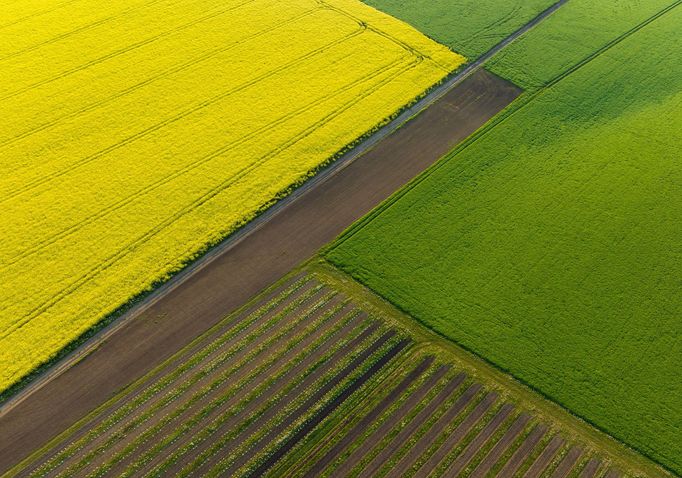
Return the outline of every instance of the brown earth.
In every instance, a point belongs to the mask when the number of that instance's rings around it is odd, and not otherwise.
[[[87,355],[4,409],[0,418],[0,473],[4,472],[116,393],[120,389],[151,370],[249,299],[315,253],[320,248],[418,174],[516,98],[521,92],[511,84],[480,69],[451,90],[429,108],[358,159],[349,163],[289,203],[247,236],[214,256],[166,294],[156,298],[143,312],[135,314]]]
[[[349,475],[355,465],[362,462],[367,453],[371,452],[398,424],[403,422],[408,415],[420,404],[425,397],[445,375],[449,369],[449,366],[442,365],[423,383],[419,390],[411,394],[396,412],[392,414],[363,442],[355,450],[330,476],[332,478],[341,478]]]

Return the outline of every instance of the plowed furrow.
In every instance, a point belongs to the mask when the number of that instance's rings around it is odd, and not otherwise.
[[[592,458],[585,466],[580,474],[580,478],[591,478],[595,476],[601,464],[600,460],[596,458]]]
[[[526,413],[521,413],[503,436],[474,470],[471,474],[469,478],[485,478],[498,461],[509,448],[517,437],[523,430],[530,419],[530,415]]]
[[[463,394],[429,429],[398,463],[393,467],[387,476],[394,478],[398,478],[402,476],[405,471],[413,467],[417,460],[426,453],[434,442],[445,430],[461,413],[482,388],[481,384],[474,384],[467,389]],[[488,394],[465,420],[469,420],[472,426],[475,421],[479,418],[479,411],[481,416],[494,401],[497,395]],[[433,465],[434,468],[442,459],[435,459]]]
[[[531,455],[542,438],[548,430],[547,426],[543,424],[537,424],[525,439],[519,448],[515,452],[498,474],[498,477],[503,478],[511,478]]]
[[[394,429],[419,405],[424,398],[445,375],[450,368],[445,365],[441,365],[422,385],[418,390],[411,394],[401,407],[388,417],[384,421],[372,434],[355,449],[355,451],[338,466],[331,475],[331,478],[341,478],[349,475],[352,469],[363,460],[364,457],[369,453]]]
[[[524,475],[524,478],[538,478],[549,465],[560,449],[565,443],[563,439],[557,435],[553,437],[538,457]]]
[[[222,476],[233,476],[237,469],[244,465],[258,452],[266,449],[271,442],[319,403],[323,401],[325,397],[379,350],[397,333],[393,329],[384,334],[343,369],[330,379],[276,425],[272,426],[267,434],[263,436],[245,452],[236,458],[223,454],[213,454],[213,459],[205,461],[196,473],[201,475],[210,468],[218,459],[223,458],[220,462],[216,464],[211,473],[218,473]],[[223,469],[225,463],[230,463],[227,469]],[[276,414],[276,409],[270,412]]]
[[[582,454],[583,450],[576,446],[572,446],[568,451],[555,470],[552,474],[552,478],[565,478],[567,477]]]
[[[306,478],[312,478],[321,474],[327,467],[332,462],[349,446],[355,441],[359,439],[381,414],[403,394],[407,388],[425,372],[434,360],[433,357],[429,357],[424,360],[400,382],[400,384],[389,392],[379,404],[378,404],[368,413],[339,441],[312,467],[308,470],[304,476]]]
[[[288,452],[309,433],[313,430],[338,407],[385,366],[408,345],[411,343],[410,339],[403,339],[396,344],[348,387],[347,387],[337,396],[325,404],[326,405],[310,419],[305,422],[298,430],[291,435],[271,454],[251,471],[246,475],[249,477],[258,477],[262,476],[282,457]],[[230,476],[227,472],[224,476]]]
[[[509,404],[504,404],[491,421],[484,427],[446,470],[443,476],[452,477],[458,477],[481,449],[484,446],[492,439],[495,433],[502,425],[513,410],[513,406]]]
[[[465,374],[461,373],[450,380],[440,393],[435,397],[406,425],[399,432],[360,473],[359,477],[364,478],[368,478],[375,475],[378,470],[386,463],[390,461],[393,456],[410,437],[420,429],[429,419],[450,397],[460,386],[466,378]]]

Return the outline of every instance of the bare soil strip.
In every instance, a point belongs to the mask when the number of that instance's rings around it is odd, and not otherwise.
[[[444,473],[444,476],[451,477],[457,477],[466,467],[481,449],[492,438],[495,433],[502,425],[513,410],[513,406],[509,404],[504,404],[494,417],[486,425],[457,457]]]
[[[474,470],[471,474],[469,478],[484,478],[513,443],[516,438],[523,430],[530,419],[529,413],[521,413],[503,436]]]
[[[497,393],[493,392],[489,392],[464,419],[453,432],[449,433],[446,439],[436,451],[419,469],[414,477],[426,477],[432,473],[438,466],[467,435],[474,427],[477,424],[485,419],[486,412],[494,405],[498,397]],[[441,420],[442,425],[439,430],[436,426],[424,438],[430,437],[429,441],[414,447],[413,452],[414,460],[410,465],[420,456],[423,456],[429,447],[446,428],[448,422],[453,420],[458,414],[449,416],[449,421]],[[495,428],[499,425],[498,418],[502,414],[502,421],[510,411],[512,411],[505,405],[496,418],[489,422],[487,427],[483,429],[481,433],[487,432],[492,423]],[[469,458],[465,455],[460,455],[460,457],[468,462]],[[447,415],[442,418],[448,418]],[[467,450],[473,449],[468,447]]]
[[[537,446],[550,428],[541,422],[520,439],[534,415],[499,399],[504,392],[478,382],[468,383],[466,374],[457,371],[439,346],[424,340],[397,321],[382,320],[380,310],[359,305],[352,291],[329,281],[322,272],[312,272],[267,293],[246,311],[225,319],[214,329],[98,411],[17,472],[19,476],[63,477],[82,476],[115,476],[119,478],[181,476],[328,476],[339,478],[356,474],[365,478],[385,473],[392,478],[408,475],[483,478],[502,468],[496,476],[511,477],[528,465],[526,476],[565,478],[572,476],[596,477],[604,459],[583,443],[569,443],[557,434]],[[402,353],[412,343],[409,353]]]
[[[0,417],[0,473],[5,471],[110,398],[116,392],[153,369],[260,291],[280,278],[409,181],[516,98],[520,92],[518,88],[482,70],[478,70],[449,91],[423,113],[383,140],[359,159],[351,162],[298,195],[248,234],[244,240],[231,242],[230,247],[218,251],[171,288],[172,292],[156,297],[114,328],[98,346],[87,349],[87,355],[80,356],[12,402],[5,405]]]
[[[352,469],[363,460],[366,455],[376,448],[377,445],[394,429],[404,420],[406,416],[416,408],[424,398],[445,375],[449,369],[449,366],[442,365],[421,385],[419,389],[412,393],[406,401],[395,412],[385,419],[383,423],[365,440],[361,443],[349,457],[338,467],[334,471],[329,478],[341,478],[349,475]]]
[[[601,464],[600,460],[596,458],[591,458],[580,474],[580,478],[591,478],[595,476]]]
[[[386,476],[392,478],[397,478],[401,477],[405,470],[410,469],[420,457],[424,455],[452,421],[461,413],[469,403],[479,392],[483,387],[479,384],[474,384],[467,389],[458,399],[428,430],[407,453],[397,462]],[[481,410],[480,415],[493,403],[496,398],[493,394],[488,394],[478,405],[475,410],[469,417],[477,414],[476,410]]]
[[[556,435],[551,440],[525,474],[523,478],[538,478],[544,472],[565,442],[562,438]]]
[[[154,468],[163,461],[169,459],[177,460],[174,466],[156,469],[157,473],[175,474],[179,472],[183,466],[192,461],[194,457],[203,453],[211,446],[209,438],[222,430],[228,431],[252,412],[281,391],[289,382],[295,378],[300,369],[321,358],[329,349],[333,349],[334,345],[333,340],[338,337],[339,347],[315,371],[298,384],[296,388],[304,388],[315,382],[325,373],[353,351],[374,334],[379,325],[374,321],[356,336],[348,335],[345,340],[352,339],[344,342],[344,333],[351,333],[345,326],[339,334],[335,334],[318,347],[315,352],[305,359],[300,367],[296,366],[279,376],[241,410],[231,413],[227,419],[220,417],[219,413],[215,414],[214,424],[220,423],[216,429],[210,435],[198,436],[190,432],[181,438],[177,447],[179,451],[173,453],[170,457],[161,456],[151,462],[148,467]],[[234,403],[225,403],[220,411],[227,414]],[[262,382],[268,377],[264,374],[258,383]],[[192,443],[192,450],[186,449],[188,443]],[[282,361],[281,367],[286,366],[286,361]],[[177,456],[183,457],[178,461]]]
[[[231,436],[234,429],[240,429],[239,434],[233,438],[223,447],[218,448],[211,440],[207,440],[208,436],[201,441],[196,437],[187,437],[195,446],[191,453],[187,454],[173,467],[167,470],[171,474],[179,472],[183,466],[190,464],[197,460],[203,461],[202,468],[208,468],[212,460],[217,460],[239,445],[273,416],[280,412],[283,404],[291,403],[298,397],[315,388],[319,381],[323,380],[328,372],[333,371],[335,366],[342,364],[343,359],[352,354],[369,336],[374,327],[370,326],[348,344],[340,347],[324,362],[273,405],[257,413],[260,407],[267,401],[278,395],[288,385],[297,378],[297,367],[291,369],[281,376],[237,413],[233,415],[213,430],[212,437]],[[371,344],[360,356],[367,356],[369,350],[375,350],[385,342],[386,333],[383,337]],[[305,358],[304,362],[324,355],[331,346],[317,348],[317,353]],[[258,417],[244,428],[238,427],[255,414]],[[208,454],[210,459],[202,460],[203,454]],[[199,447],[195,445],[201,443]]]
[[[459,374],[450,381],[437,396],[432,399],[427,406],[422,409],[394,438],[361,472],[359,477],[364,478],[368,478],[376,473],[384,464],[388,462],[391,458],[410,437],[437,411],[460,386],[467,377],[463,374]]]
[[[275,463],[317,426],[356,391],[360,388],[374,375],[385,366],[410,343],[410,339],[403,339],[394,346],[348,387],[330,401],[317,413],[284,442],[275,452],[270,455],[258,466],[253,471],[248,474],[249,477],[263,476]]]
[[[619,478],[623,475],[620,472],[614,469],[610,469],[604,476],[604,478]]]
[[[266,295],[262,300],[250,307],[233,320],[228,321],[168,363],[150,379],[144,382],[81,427],[77,433],[70,436],[62,444],[53,446],[53,453],[44,455],[42,460],[37,462],[19,476],[27,476],[30,471],[40,466],[70,444],[82,439],[84,435],[88,434],[103,422],[111,419],[114,414],[119,413],[121,408],[128,405],[134,400],[138,399],[141,394],[153,387],[158,388],[158,393],[146,401],[150,406],[163,398],[162,391],[169,389],[171,384],[186,380],[189,374],[194,371],[206,361],[214,359],[218,353],[225,353],[250,334],[257,327],[271,320],[294,302],[302,299],[313,292],[314,288],[322,286],[308,277],[302,285],[291,291],[302,278],[300,274],[295,276],[281,287]],[[213,353],[193,367],[187,368],[178,376],[169,381],[168,377],[183,366],[183,362],[189,356],[202,350],[207,350],[214,343],[220,344]],[[249,318],[260,310],[266,307],[269,303],[282,294],[289,294],[264,313],[254,319]],[[219,340],[222,336],[228,336],[229,340],[220,343]],[[244,328],[237,330],[237,326],[249,323]],[[89,438],[88,443],[94,444],[93,438]],[[166,385],[160,386],[165,379]],[[100,436],[96,434],[95,441]]]
[[[572,446],[568,451],[553,473],[551,474],[552,478],[566,478],[569,474],[583,452],[583,450],[576,446]]]
[[[433,357],[427,357],[411,372],[378,404],[358,422],[354,428],[350,431],[327,452],[315,465],[310,468],[304,476],[304,478],[313,478],[320,475],[327,467],[334,460],[349,446],[363,435],[368,427],[379,418],[382,412],[398,399],[413,382],[419,378],[428,368],[433,362]]]
[[[543,424],[538,424],[532,430],[521,445],[497,475],[501,478],[512,478],[518,470],[533,452],[533,451],[548,430],[547,426]]]

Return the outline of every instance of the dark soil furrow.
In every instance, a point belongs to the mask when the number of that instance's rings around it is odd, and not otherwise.
[[[313,478],[321,474],[331,462],[335,460],[347,447],[360,438],[379,416],[407,390],[411,384],[423,374],[433,362],[434,357],[427,357],[400,382],[398,386],[394,388],[368,413],[319,460],[308,470],[304,476],[306,478]]]
[[[221,476],[232,476],[233,472],[248,462],[253,455],[265,449],[268,444],[293,424],[318,403],[322,401],[327,394],[340,384],[374,354],[396,334],[396,330],[389,330],[371,344],[360,354],[345,367],[328,380],[302,403],[286,416],[284,420],[271,428],[267,435],[263,436],[244,453],[231,463],[228,469],[221,472]],[[220,454],[214,453],[211,460],[205,461],[197,471],[198,476],[203,475],[202,470],[208,470],[213,463],[229,458],[229,454],[223,454],[221,449]],[[269,412],[274,415],[281,411],[282,404],[280,403]]]
[[[457,457],[453,463],[445,471],[444,476],[451,477],[455,477],[459,476],[484,445],[485,446],[492,439],[495,433],[502,425],[506,420],[514,408],[511,404],[504,404],[496,414]],[[454,446],[449,449],[454,449]]]
[[[249,477],[258,477],[262,476],[282,457],[287,453],[300,441],[313,430],[327,417],[346,400],[393,359],[397,355],[406,347],[411,343],[410,339],[404,338],[397,343],[358,378],[353,381],[350,386],[344,388],[342,392],[328,402],[316,413],[300,427],[288,438],[271,454],[251,471],[246,475]],[[270,440],[275,438],[275,433],[270,433]],[[228,472],[223,476],[230,476]]]
[[[250,382],[228,398],[222,399],[222,403],[207,406],[201,412],[201,423],[208,423],[208,425],[198,429],[199,422],[182,425],[187,431],[173,445],[173,451],[168,454],[159,454],[149,460],[145,465],[144,469],[153,469],[153,475],[167,475],[172,473],[168,470],[171,466],[174,474],[178,472],[181,465],[210,444],[205,442],[217,430],[230,425],[234,426],[249,408],[272,398],[273,387],[282,388],[292,376],[287,368],[292,358],[301,354],[307,342],[311,342],[319,335],[315,333],[309,335],[295,346],[285,343],[281,344],[287,350],[282,356],[272,360],[266,369],[259,372]],[[370,325],[353,340],[372,334],[376,325]],[[356,328],[355,320],[351,320],[342,330],[348,330],[348,334]],[[269,378],[274,380],[253,396],[258,387],[264,384]],[[330,340],[339,336],[337,331],[332,333],[330,338],[325,339],[323,343],[329,343]],[[310,361],[319,356],[320,349],[318,346],[317,352],[310,355]],[[303,359],[292,369],[297,369],[307,359]],[[318,331],[320,336],[326,329],[322,328]],[[244,407],[236,408],[241,403]],[[342,335],[340,341],[345,340]]]
[[[569,474],[583,452],[583,450],[576,446],[572,446],[568,451],[562,460],[554,471],[551,476],[553,478],[566,478]]]
[[[469,478],[484,478],[489,474],[491,470],[502,456],[509,448],[523,430],[530,419],[529,413],[521,413],[503,436],[474,470],[471,474]]]
[[[419,389],[413,392],[397,410],[384,420],[382,424],[364,441],[356,448],[354,452],[339,465],[331,475],[331,478],[341,478],[349,475],[352,469],[358,465],[363,459],[370,452],[394,429],[419,405],[424,398],[445,375],[450,367],[446,365],[441,365],[420,387]]]
[[[533,451],[548,430],[547,426],[543,424],[537,424],[531,431],[520,446],[500,471],[497,476],[501,478],[511,478],[531,455]]]
[[[379,328],[379,323],[372,323],[348,343],[336,349],[332,355],[320,366],[303,380],[307,385],[343,360],[347,355],[352,353],[356,348],[375,333]],[[182,459],[178,460],[162,474],[179,474],[183,467],[190,464],[194,461],[200,459],[202,455],[210,451],[207,447],[214,446],[213,442],[204,444],[204,440],[208,439],[209,435],[205,430],[200,438],[196,436],[192,438],[192,450],[181,450]],[[232,415],[215,420],[220,423],[216,426],[222,429],[234,428],[244,416],[235,417],[233,413]],[[213,434],[214,431],[212,427],[209,433]],[[154,476],[160,476],[158,472]],[[268,398],[267,394],[264,398]]]
[[[527,471],[524,476],[524,478],[537,478],[541,475],[551,462],[565,442],[562,438],[556,435],[550,441],[535,461]]]
[[[580,478],[590,478],[594,477],[597,473],[597,472],[600,467],[602,461],[597,458],[591,458],[588,462],[583,469],[580,474]]]
[[[400,449],[402,445],[408,441],[413,434],[417,432],[420,428],[449,398],[460,386],[466,378],[465,373],[461,373],[450,380],[440,393],[435,397],[406,425],[396,435],[360,473],[358,478],[368,478],[374,476],[379,469]]]
[[[458,417],[470,402],[479,392],[483,387],[477,383],[468,388],[462,395],[429,429],[417,442],[399,462],[395,464],[387,476],[394,478],[398,478],[402,476],[405,471],[412,468],[416,461],[426,453],[432,445],[436,439],[440,436],[456,417]],[[465,420],[473,416],[477,418],[479,411],[481,415],[496,400],[497,396],[492,394],[488,394]],[[440,458],[433,464],[434,468],[440,461]],[[475,420],[470,420],[472,427]]]
[[[0,417],[0,473],[5,472],[112,397],[116,392],[152,370],[214,325],[222,322],[225,316],[295,267],[438,159],[460,141],[467,137],[519,95],[519,89],[481,69],[464,79],[420,115],[402,126],[355,161],[357,149],[304,186],[209,254],[167,287],[162,287],[117,323],[122,324],[104,340],[95,339],[88,344],[93,348],[86,358],[32,390]],[[472,92],[476,92],[476,102],[461,102]],[[163,318],[163,327],[159,327],[156,318]],[[403,117],[415,114],[414,108]]]

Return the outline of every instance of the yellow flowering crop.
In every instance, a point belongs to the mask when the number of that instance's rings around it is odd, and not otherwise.
[[[6,389],[131,298],[151,287],[262,211],[277,196],[298,183],[345,146],[373,128],[461,64],[464,59],[421,35],[414,29],[355,0],[73,0],[10,1],[0,12],[0,223],[0,390]]]

